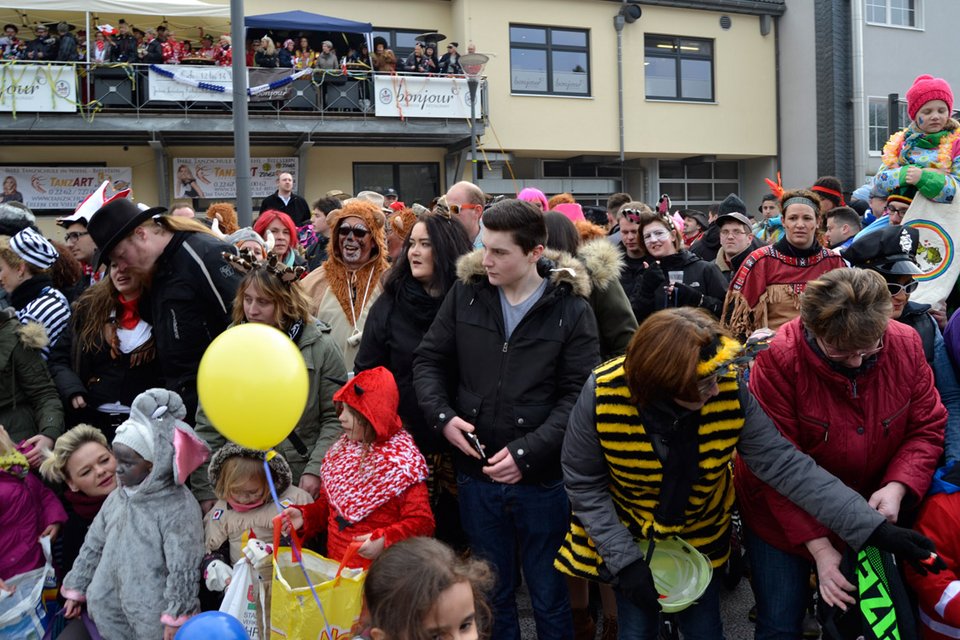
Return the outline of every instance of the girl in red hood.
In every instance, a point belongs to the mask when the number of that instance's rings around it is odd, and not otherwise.
[[[365,568],[389,546],[412,536],[432,536],[435,526],[425,481],[428,472],[425,460],[409,434],[403,429],[398,414],[399,392],[392,374],[382,366],[358,374],[333,395],[334,402],[343,403],[339,418],[345,432],[326,454],[321,471],[322,488],[316,501],[312,504],[287,508],[283,513],[285,535],[293,526],[306,540],[326,527],[328,536],[327,556],[339,562],[353,541],[362,543],[357,553],[360,557],[347,563],[351,566]]]

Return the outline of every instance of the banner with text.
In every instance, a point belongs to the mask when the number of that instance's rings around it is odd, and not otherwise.
[[[0,166],[0,178],[3,182],[0,194],[0,202],[20,201],[33,210],[56,209],[73,211],[80,202],[93,192],[106,180],[111,181],[111,187],[107,189],[108,194],[130,187],[132,182],[132,169],[128,167],[36,167]]]
[[[172,170],[175,198],[193,198],[232,199],[236,197],[235,179],[236,175],[234,158],[173,158]],[[261,157],[251,159],[250,189],[252,197],[263,198],[277,191],[277,176],[282,172],[292,173],[295,185],[297,180],[298,157]]]
[[[404,76],[377,74],[375,78],[376,110],[375,115],[379,117],[424,118],[470,118],[470,96],[466,79],[457,77]],[[478,99],[481,92],[478,88]],[[476,115],[480,115],[479,108]]]
[[[5,64],[0,69],[0,112],[77,112],[76,70],[73,64]]]

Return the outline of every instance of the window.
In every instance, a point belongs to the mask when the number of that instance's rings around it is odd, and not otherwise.
[[[711,204],[721,202],[729,193],[739,194],[739,164],[735,161],[727,161],[692,163],[677,160],[675,161],[659,161],[659,191],[657,195],[666,193],[670,196],[673,208],[705,208]]]
[[[510,25],[510,47],[511,89],[512,93],[590,96],[589,61],[589,36],[586,30],[517,25]]]
[[[374,28],[370,38],[383,37],[387,43],[387,47],[393,51],[397,57],[399,62],[408,56],[413,52],[414,46],[418,35],[433,32],[429,29],[410,30],[404,29]]]
[[[618,163],[611,163],[605,164],[601,163],[579,162],[569,163],[565,161],[544,161],[542,171],[543,178],[621,178],[621,172]]]
[[[918,27],[917,0],[866,0],[866,19],[868,23],[904,27]]]
[[[433,198],[440,192],[439,167],[438,163],[353,163],[354,194],[368,189],[381,193],[388,188],[395,188],[399,195],[399,200],[405,203],[408,207],[415,203],[428,206]]]
[[[713,41],[669,36],[647,35],[645,39],[645,91],[647,99],[659,99],[701,101],[714,101],[713,72]]]
[[[883,98],[870,98],[868,105],[868,140],[870,153],[881,153],[883,148],[889,137],[888,130],[888,113],[887,100]],[[906,102],[901,100],[899,104],[898,128],[904,128],[909,122]]]

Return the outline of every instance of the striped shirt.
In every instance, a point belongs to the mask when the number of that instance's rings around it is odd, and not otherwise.
[[[71,315],[71,308],[65,296],[58,290],[49,286],[44,288],[38,296],[16,312],[21,323],[35,322],[43,326],[46,332],[49,342],[40,352],[45,361],[51,349],[68,326]]]

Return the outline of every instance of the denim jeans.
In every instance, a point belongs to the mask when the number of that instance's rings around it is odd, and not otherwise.
[[[695,604],[674,615],[684,640],[724,640],[723,628],[720,607],[719,593],[720,575],[717,571],[704,593]],[[615,589],[618,619],[618,640],[658,640],[660,626],[659,613],[640,608],[621,594],[619,590]]]
[[[806,608],[810,599],[809,578],[812,564],[805,558],[784,552],[765,542],[747,528],[746,533],[746,548],[752,571],[752,584],[757,606],[757,616],[755,640],[799,640],[802,636],[802,626]]]
[[[475,554],[491,563],[497,572],[497,581],[492,598],[493,628],[491,637],[500,640],[520,640],[520,632],[516,602],[518,544],[520,562],[533,606],[538,640],[572,640],[572,617],[565,579],[552,565],[569,526],[569,503],[561,480],[549,485],[504,484],[487,482],[458,473],[459,504],[462,524]]]

